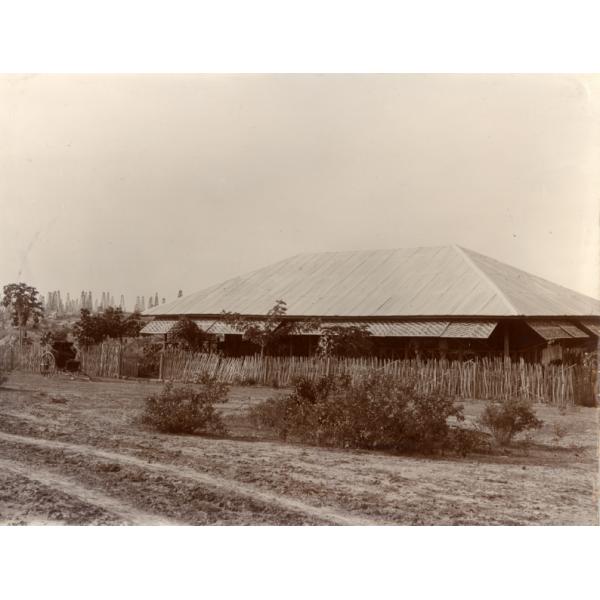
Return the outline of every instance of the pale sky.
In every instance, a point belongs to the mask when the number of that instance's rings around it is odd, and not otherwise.
[[[124,294],[129,308],[137,296],[156,292],[172,300],[180,288],[188,293],[301,252],[445,245],[454,242],[589,295],[600,297],[599,268],[600,148],[600,81],[598,76],[387,76],[275,75],[47,76],[0,76],[0,286],[20,279],[45,291],[59,289],[77,297],[82,289]]]

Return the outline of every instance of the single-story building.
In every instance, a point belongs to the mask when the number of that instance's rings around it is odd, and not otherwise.
[[[242,340],[242,335],[223,320],[222,311],[239,313],[251,319],[261,319],[280,298],[287,303],[286,320],[320,319],[322,327],[330,325],[365,325],[371,333],[377,355],[397,358],[439,356],[450,358],[466,358],[474,356],[508,356],[533,361],[551,362],[597,349],[600,333],[600,300],[589,297],[458,245],[382,250],[301,254],[145,311],[144,315],[155,317],[142,329],[142,334],[166,336],[181,315],[193,319],[201,329],[212,335],[226,354],[236,355],[256,352],[256,346]],[[285,353],[306,356],[316,351],[320,331],[314,330],[290,337]]]

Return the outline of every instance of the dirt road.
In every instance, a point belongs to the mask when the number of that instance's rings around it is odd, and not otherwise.
[[[252,430],[243,413],[249,405],[278,391],[259,388],[233,388],[224,411],[230,434],[227,438],[161,435],[145,431],[136,420],[146,395],[157,390],[157,384],[123,381],[80,381],[61,376],[46,378],[37,375],[13,373],[0,391],[0,523],[103,524],[311,524],[318,525],[423,524],[597,524],[597,409],[577,409],[562,415],[554,408],[542,407],[539,414],[547,424],[528,446],[518,446],[503,454],[462,459],[403,457],[380,453],[333,450],[281,443]],[[481,403],[469,403],[466,411],[472,418],[481,408]],[[556,422],[567,432],[556,437]]]

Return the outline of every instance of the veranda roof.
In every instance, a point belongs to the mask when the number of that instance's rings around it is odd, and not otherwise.
[[[169,333],[177,321],[175,320],[155,320],[148,323],[140,330],[140,334],[153,335],[163,335]]]
[[[597,336],[600,337],[600,322],[594,321],[590,319],[581,319],[580,321],[583,326]]]
[[[570,322],[557,320],[541,321],[529,321],[528,319],[527,324],[530,327],[543,338],[549,341],[558,339],[589,338],[588,334],[578,327]]]
[[[326,321],[321,323],[321,329],[334,326],[365,326],[373,337],[430,337],[453,338],[479,338],[484,339],[490,336],[497,324],[495,321],[461,322],[454,322],[435,320],[428,320],[424,321],[398,321],[394,322],[384,321]],[[221,320],[209,319],[193,320],[204,332],[211,334],[227,334],[242,335],[239,331]],[[177,322],[177,320],[158,320],[150,323],[140,332],[144,334],[164,334],[169,332]],[[320,335],[322,331],[318,328],[302,331],[298,335]]]

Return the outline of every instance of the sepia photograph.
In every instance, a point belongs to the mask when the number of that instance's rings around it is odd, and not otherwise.
[[[4,525],[272,525],[276,526],[483,525],[598,525],[598,342],[600,335],[598,192],[600,181],[600,77],[596,75],[420,74],[221,74],[0,75],[0,524]]]

